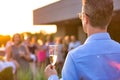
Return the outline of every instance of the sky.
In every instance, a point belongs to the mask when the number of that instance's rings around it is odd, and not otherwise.
[[[59,1],[61,0],[0,0],[0,34],[7,35],[9,34],[12,35],[15,33],[20,32],[25,32],[27,31],[32,32],[36,32],[37,30],[40,31],[40,29],[45,30],[49,33],[57,31],[56,30],[56,25],[52,25],[52,27],[43,26],[40,27],[40,25],[36,27],[36,26],[33,25],[33,10],[44,6],[55,2]]]

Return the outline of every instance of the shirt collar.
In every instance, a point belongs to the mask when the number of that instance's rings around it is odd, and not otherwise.
[[[106,32],[102,33],[99,33],[93,34],[87,38],[88,39],[84,42],[87,43],[94,40],[104,40],[111,39],[109,34]]]

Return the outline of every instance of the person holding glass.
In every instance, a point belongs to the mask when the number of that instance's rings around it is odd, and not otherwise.
[[[85,32],[86,32],[88,37],[84,44],[70,51],[67,56],[65,63],[62,70],[62,80],[119,80],[120,78],[120,44],[117,42],[111,39],[111,38],[108,32],[107,31],[108,26],[112,18],[113,8],[113,0],[82,0],[82,11],[80,15],[80,19],[81,18],[84,31]],[[48,65],[45,70],[45,73],[48,78],[48,80],[58,80],[57,71],[56,73],[55,67],[52,67],[51,69],[51,65]]]

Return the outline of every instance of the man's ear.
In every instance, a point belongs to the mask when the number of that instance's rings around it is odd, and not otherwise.
[[[84,23],[87,24],[89,23],[89,20],[87,15],[86,14],[82,15],[84,16]]]
[[[83,24],[83,28],[85,33],[89,32],[88,31],[89,20],[87,15],[85,14],[83,14],[83,21],[82,19]]]

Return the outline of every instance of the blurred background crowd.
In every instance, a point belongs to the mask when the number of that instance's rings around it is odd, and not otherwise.
[[[12,37],[7,40],[6,40],[5,44],[4,44],[1,44],[2,48],[3,46],[4,45],[3,54],[4,60],[9,61],[15,61],[16,63],[16,70],[14,71],[14,75],[15,79],[19,80],[20,73],[25,74],[23,73],[29,72],[29,76],[31,77],[31,80],[36,80],[36,75],[39,69],[40,70],[42,66],[42,70],[43,69],[49,64],[50,64],[49,55],[49,45],[53,45],[56,44],[60,46],[59,49],[59,51],[57,55],[58,56],[57,58],[56,67],[58,71],[59,77],[64,63],[64,61],[66,58],[67,53],[71,50],[81,45],[81,42],[78,40],[77,39],[75,35],[67,35],[63,37],[55,37],[54,34],[50,34],[44,35],[42,33],[38,35],[39,34],[35,34],[33,35],[29,33],[19,34],[17,33],[12,36]]]
[[[65,60],[67,55],[69,51],[77,47],[78,46],[83,44],[87,36],[84,32],[82,27],[82,23],[80,19],[78,17],[78,13],[81,12],[82,3],[81,1],[83,0],[36,0],[32,1],[28,0],[14,0],[10,1],[6,0],[0,1],[0,7],[1,11],[0,18],[1,23],[0,24],[1,28],[0,33],[0,65],[4,65],[13,67],[13,73],[16,79],[20,77],[20,80],[31,80],[29,79],[38,80],[46,80],[44,76],[44,71],[43,71],[46,66],[46,65],[50,64],[49,59],[49,45],[56,44],[60,46],[59,52],[57,60],[56,67],[58,71],[59,76],[61,76],[60,73]],[[119,38],[120,32],[120,5],[120,0],[113,0],[114,2],[114,11],[112,16],[112,20],[108,28],[108,31],[113,39],[119,42],[120,42],[120,36]],[[43,28],[45,28],[47,33],[43,32],[45,31],[39,31]],[[4,67],[0,66],[0,72],[1,72]],[[51,26],[45,27],[50,24],[51,25],[52,24],[56,26]],[[46,34],[52,31],[55,33],[50,34]],[[21,34],[15,34],[16,32],[17,32]],[[25,74],[27,73],[25,72],[30,73],[27,75]],[[25,75],[28,77],[26,78],[25,79]],[[3,80],[8,80],[6,79],[2,79]],[[25,33],[21,33],[22,32],[26,32]],[[1,80],[1,77],[0,75],[0,80]],[[43,27],[39,26],[42,25]],[[8,63],[11,62],[13,63]],[[7,76],[6,74],[5,77]]]

